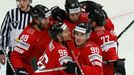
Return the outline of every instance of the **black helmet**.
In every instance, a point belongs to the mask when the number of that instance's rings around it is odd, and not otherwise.
[[[76,26],[75,27],[74,31],[76,32],[80,32],[85,34],[89,34],[91,32],[92,28],[91,29],[91,24],[87,23],[80,23]]]
[[[101,26],[105,25],[107,16],[104,10],[95,10],[91,12],[88,16],[91,20],[91,22],[95,21],[98,26]]]
[[[85,11],[90,13],[91,12],[97,9],[97,10],[101,10],[103,6],[102,5],[97,3],[93,1],[83,1],[81,2],[80,3],[81,6],[84,10],[85,8]]]
[[[78,1],[79,0],[66,0],[65,5],[65,9],[67,13],[73,13],[80,12],[81,11],[80,4]]]
[[[47,7],[40,4],[38,5],[37,5],[31,9],[30,13],[33,18],[39,17],[40,18],[46,18],[50,16],[50,12],[48,8]]]
[[[60,6],[55,6],[51,8],[51,16],[56,20],[61,22],[66,19],[66,15],[64,10],[60,8],[58,7]]]
[[[30,1],[31,4],[32,2],[32,0],[28,0]],[[18,1],[20,0],[15,0]]]
[[[63,32],[62,31],[66,29],[67,27],[65,24],[61,23],[58,23],[54,24],[50,27],[48,31],[50,36],[53,40],[58,41],[57,37],[55,37],[59,34]]]

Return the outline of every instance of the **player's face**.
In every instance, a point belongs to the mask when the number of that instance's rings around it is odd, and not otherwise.
[[[96,27],[97,25],[95,21],[94,21],[91,23],[92,27]]]
[[[18,0],[19,8],[23,11],[28,11],[30,7],[29,8],[30,3],[30,0]]]
[[[75,40],[75,44],[78,46],[80,46],[84,45],[87,39],[87,38],[86,34],[79,32],[75,32],[74,35]]]
[[[71,40],[71,33],[67,27],[62,33],[63,40],[66,41]]]
[[[47,18],[43,18],[39,21],[41,21],[41,27],[43,28],[47,28],[48,25],[50,21],[49,22],[49,17]]]
[[[72,22],[77,22],[79,20],[80,12],[76,13],[70,13],[68,14],[69,18]]]

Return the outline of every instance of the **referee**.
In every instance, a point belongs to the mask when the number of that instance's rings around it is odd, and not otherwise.
[[[4,66],[5,62],[5,58],[6,58],[2,50],[9,50],[8,55],[9,56],[10,56],[10,52],[12,51],[16,44],[15,40],[20,34],[26,26],[27,25],[32,21],[32,17],[30,16],[29,12],[32,7],[30,4],[32,3],[32,0],[16,0],[17,6],[18,7],[7,12],[6,16],[5,17],[1,26],[0,33],[0,64],[3,64]],[[6,75],[14,75],[14,74],[10,66],[9,67],[9,63],[7,63],[7,70]]]

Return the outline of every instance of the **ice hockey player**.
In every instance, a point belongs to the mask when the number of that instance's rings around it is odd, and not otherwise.
[[[79,4],[78,0],[66,0],[65,3],[65,9],[67,17],[66,21],[65,19],[64,22],[68,27],[69,27],[71,32],[72,32],[72,31],[75,27],[76,25],[82,22],[84,22],[84,23],[89,21],[88,16],[88,14],[86,12],[82,11],[81,7],[80,6],[80,2]]]
[[[81,67],[81,69],[77,66],[79,65],[74,62],[69,62],[66,64],[64,65],[67,66],[67,69],[65,69],[65,72],[69,73],[89,75],[101,75],[103,74],[102,65],[102,52],[101,48],[91,41],[88,41],[89,37],[91,33],[91,28],[90,28],[88,23],[81,23],[77,25],[74,30],[74,43],[78,49],[78,50],[77,54],[75,54],[75,55],[78,60],[78,62]],[[83,74],[81,71],[79,70],[83,70]],[[75,51],[76,51],[77,50],[72,50]],[[77,52],[73,52],[75,53],[76,53]]]
[[[29,12],[32,7],[31,5],[32,1],[33,0],[14,0],[17,4],[17,8],[14,8],[10,10],[6,13],[5,17],[1,26],[0,33],[0,38],[1,36],[0,41],[1,39],[0,46],[0,60],[4,61],[0,63],[1,64],[5,65],[6,68],[6,65],[5,56],[2,50],[6,50],[5,51],[9,53],[7,55],[11,56],[10,55],[11,51],[12,51],[16,44],[14,40],[14,39],[18,37],[23,30],[28,24],[29,23],[32,21],[32,17],[30,16]],[[7,75],[13,75],[13,72],[8,62],[7,64]]]
[[[19,38],[16,39],[17,44],[12,53],[11,54],[11,62],[15,70],[18,75],[32,75],[33,71],[33,69],[30,63],[30,61],[32,57],[33,55],[34,57],[34,53],[39,54],[43,52],[36,50],[38,51],[35,51],[35,47],[36,47],[38,42],[42,40],[40,39],[44,39],[46,40],[45,42],[46,44],[50,42],[50,37],[48,33],[48,27],[50,26],[49,24],[49,20],[50,12],[48,8],[42,5],[37,5],[31,9],[30,13],[33,18],[33,19],[32,23],[29,24],[20,35]],[[45,35],[45,37],[41,38],[41,37]]]
[[[104,9],[103,11],[103,6],[102,5],[97,3],[93,1],[82,1],[81,3],[80,1],[81,8],[85,9],[86,12],[90,15],[91,12],[93,14],[97,17],[97,16],[102,19],[97,21],[99,22],[97,24],[103,23],[100,25],[106,24],[104,26],[106,30],[114,30],[114,26],[112,22],[105,11]],[[103,14],[99,14],[99,12],[95,13],[94,13],[95,11],[99,11],[105,14],[101,15]],[[94,16],[90,16],[89,18],[90,19],[91,18],[95,19],[95,17]],[[104,16],[105,16],[105,17],[104,18]],[[97,19],[96,18],[96,20],[97,20]],[[101,20],[102,20],[102,21],[101,22]]]
[[[102,11],[96,10],[89,14],[89,19],[90,17],[92,28],[93,26],[93,31],[90,36],[89,40],[90,40],[94,41],[97,45],[101,47],[103,55],[103,69],[104,75],[111,75],[118,74],[118,73],[122,75],[126,75],[125,74],[124,59],[120,59],[117,53],[117,37],[114,32],[113,30],[107,30],[105,27],[105,22],[103,25],[103,20],[104,22],[106,18],[107,17],[103,15],[106,14]],[[94,14],[100,14],[98,15],[105,17],[103,18],[102,18]],[[108,62],[110,63],[105,63],[106,61],[107,62]],[[111,62],[108,61],[114,61],[112,62]],[[94,18],[91,17],[94,16]]]
[[[72,34],[72,31],[77,24],[81,22],[88,22],[89,21],[88,16],[88,14],[84,11],[81,10],[80,3],[79,4],[78,0],[66,0],[65,3],[65,11],[62,9],[56,6],[52,8],[52,17],[58,21],[64,22],[69,28]]]
[[[62,9],[58,6],[53,6],[51,9],[51,15],[53,19],[59,22],[63,22],[67,17],[66,16],[65,10]]]
[[[88,15],[87,12],[81,10],[80,3],[79,4],[78,0],[66,0],[65,3],[65,11],[62,9],[58,7],[53,7],[52,13],[52,17],[56,20],[64,23],[68,26],[71,33],[72,35],[73,30],[77,24],[82,23],[80,22],[84,22],[84,23],[89,21]],[[68,47],[75,48],[75,46],[71,45],[71,43],[73,41],[71,41],[67,43],[71,46]],[[58,14],[58,15],[55,14],[59,13]],[[73,38],[73,35],[72,36]]]
[[[48,30],[50,37],[51,35],[52,40],[51,41],[47,46],[45,50],[45,47],[41,48],[40,47],[36,49],[38,50],[43,49],[44,51],[44,53],[40,57],[37,62],[38,68],[39,69],[32,75],[72,75],[70,74],[69,74],[63,71],[64,70],[55,71],[47,72],[43,72],[42,70],[52,69],[55,68],[62,67],[63,63],[65,63],[69,61],[72,61],[72,58],[69,51],[66,47],[66,42],[70,40],[71,40],[71,34],[68,28],[65,24],[59,23],[55,23],[57,24],[52,25],[52,27],[50,27],[49,32]],[[40,72],[41,70],[42,72]],[[44,44],[45,46],[45,43]],[[38,74],[37,72],[38,71]]]

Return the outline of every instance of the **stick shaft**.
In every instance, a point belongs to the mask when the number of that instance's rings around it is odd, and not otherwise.
[[[15,75],[16,75],[15,69],[14,68],[10,61],[9,57],[7,56],[9,55],[7,55],[5,50],[2,50],[7,60],[7,61],[9,64],[14,74]]]
[[[42,70],[36,70],[35,73],[42,73],[47,72],[58,71],[66,69],[66,67],[56,67],[58,68],[54,68]]]
[[[80,64],[77,59],[75,55],[73,50],[71,50],[72,55],[77,65],[81,72],[81,75],[84,75],[84,73],[80,65]]]
[[[134,19],[124,30],[117,36],[118,40],[123,34],[125,32],[133,25],[134,21]]]

